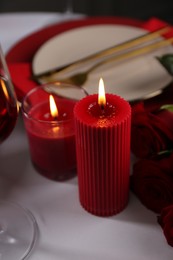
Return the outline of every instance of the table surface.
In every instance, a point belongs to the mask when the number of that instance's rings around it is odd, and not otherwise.
[[[1,175],[0,188],[0,198],[17,202],[21,205],[31,210],[37,221],[39,229],[39,235],[37,243],[30,257],[33,260],[94,260],[140,260],[173,260],[173,249],[167,244],[161,228],[157,223],[157,216],[152,212],[146,209],[131,192],[129,203],[125,210],[116,216],[104,218],[95,216],[90,214],[83,209],[79,203],[77,177],[64,182],[57,182],[46,179],[37,173],[34,169],[30,161],[28,145],[21,116],[20,114],[17,124],[12,134],[0,147],[0,171]],[[9,48],[19,40],[34,31],[52,23],[59,22],[71,18],[76,19],[79,15],[68,15],[57,13],[21,13],[7,14],[0,14],[0,41],[4,51],[8,51]]]

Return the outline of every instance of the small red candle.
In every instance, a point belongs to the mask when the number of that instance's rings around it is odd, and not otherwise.
[[[79,101],[75,106],[74,111],[76,134],[77,165],[79,185],[79,194],[81,205],[90,213],[100,216],[108,216],[116,214],[124,209],[128,202],[129,187],[130,157],[130,140],[131,118],[131,108],[128,102],[118,96],[111,94],[107,94],[102,96],[95,94],[86,97]],[[104,82],[100,81],[101,88]]]
[[[31,159],[33,164],[38,171],[43,175],[51,179],[57,180],[61,180],[66,179],[74,175],[76,166],[76,158],[74,126],[74,122],[73,109],[76,101],[60,98],[53,94],[49,93],[48,87],[44,88],[38,87],[27,94],[24,100],[22,105],[22,109],[24,121],[29,143]]]

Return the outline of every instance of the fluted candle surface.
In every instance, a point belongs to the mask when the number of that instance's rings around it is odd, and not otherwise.
[[[110,94],[106,94],[106,102],[105,106],[100,106],[98,103],[98,95],[94,94],[86,97],[78,102],[75,106],[74,110],[76,138],[77,164],[79,190],[79,194],[81,205],[89,212],[95,215],[102,216],[110,216],[116,214],[124,209],[128,202],[129,189],[130,155],[130,140],[131,118],[131,108],[128,102],[116,95]]]

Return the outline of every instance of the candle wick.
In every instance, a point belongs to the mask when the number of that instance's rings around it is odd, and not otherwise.
[[[56,117],[55,115],[53,118],[54,121],[57,121],[58,119],[57,115]]]
[[[104,104],[101,104],[100,107],[103,113],[105,107]]]
[[[102,102],[102,104],[100,104],[100,108],[101,112],[100,114],[100,118],[103,118],[105,115],[105,106]]]

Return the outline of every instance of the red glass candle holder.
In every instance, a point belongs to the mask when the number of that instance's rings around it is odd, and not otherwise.
[[[79,186],[79,194],[81,205],[89,212],[95,215],[102,216],[110,216],[116,214],[124,209],[128,202],[129,188],[130,164],[130,140],[131,118],[131,108],[128,102],[118,96],[107,93],[106,98],[107,102],[104,109],[97,104],[98,95],[92,95],[84,98],[76,104],[74,110],[76,134],[77,166]]]
[[[46,177],[55,180],[64,180],[76,175],[76,157],[75,140],[74,121],[73,110],[76,100],[73,100],[71,93],[75,93],[74,89],[79,93],[78,99],[85,94],[71,85],[61,84],[59,82],[58,86],[53,84],[36,87],[27,94],[22,103],[22,112],[29,143],[30,153],[32,162],[37,171]],[[58,109],[58,114],[57,118],[52,118],[50,112],[49,97],[51,93],[54,98]],[[61,93],[61,88],[63,93],[69,93],[72,98],[62,98],[58,95]]]

